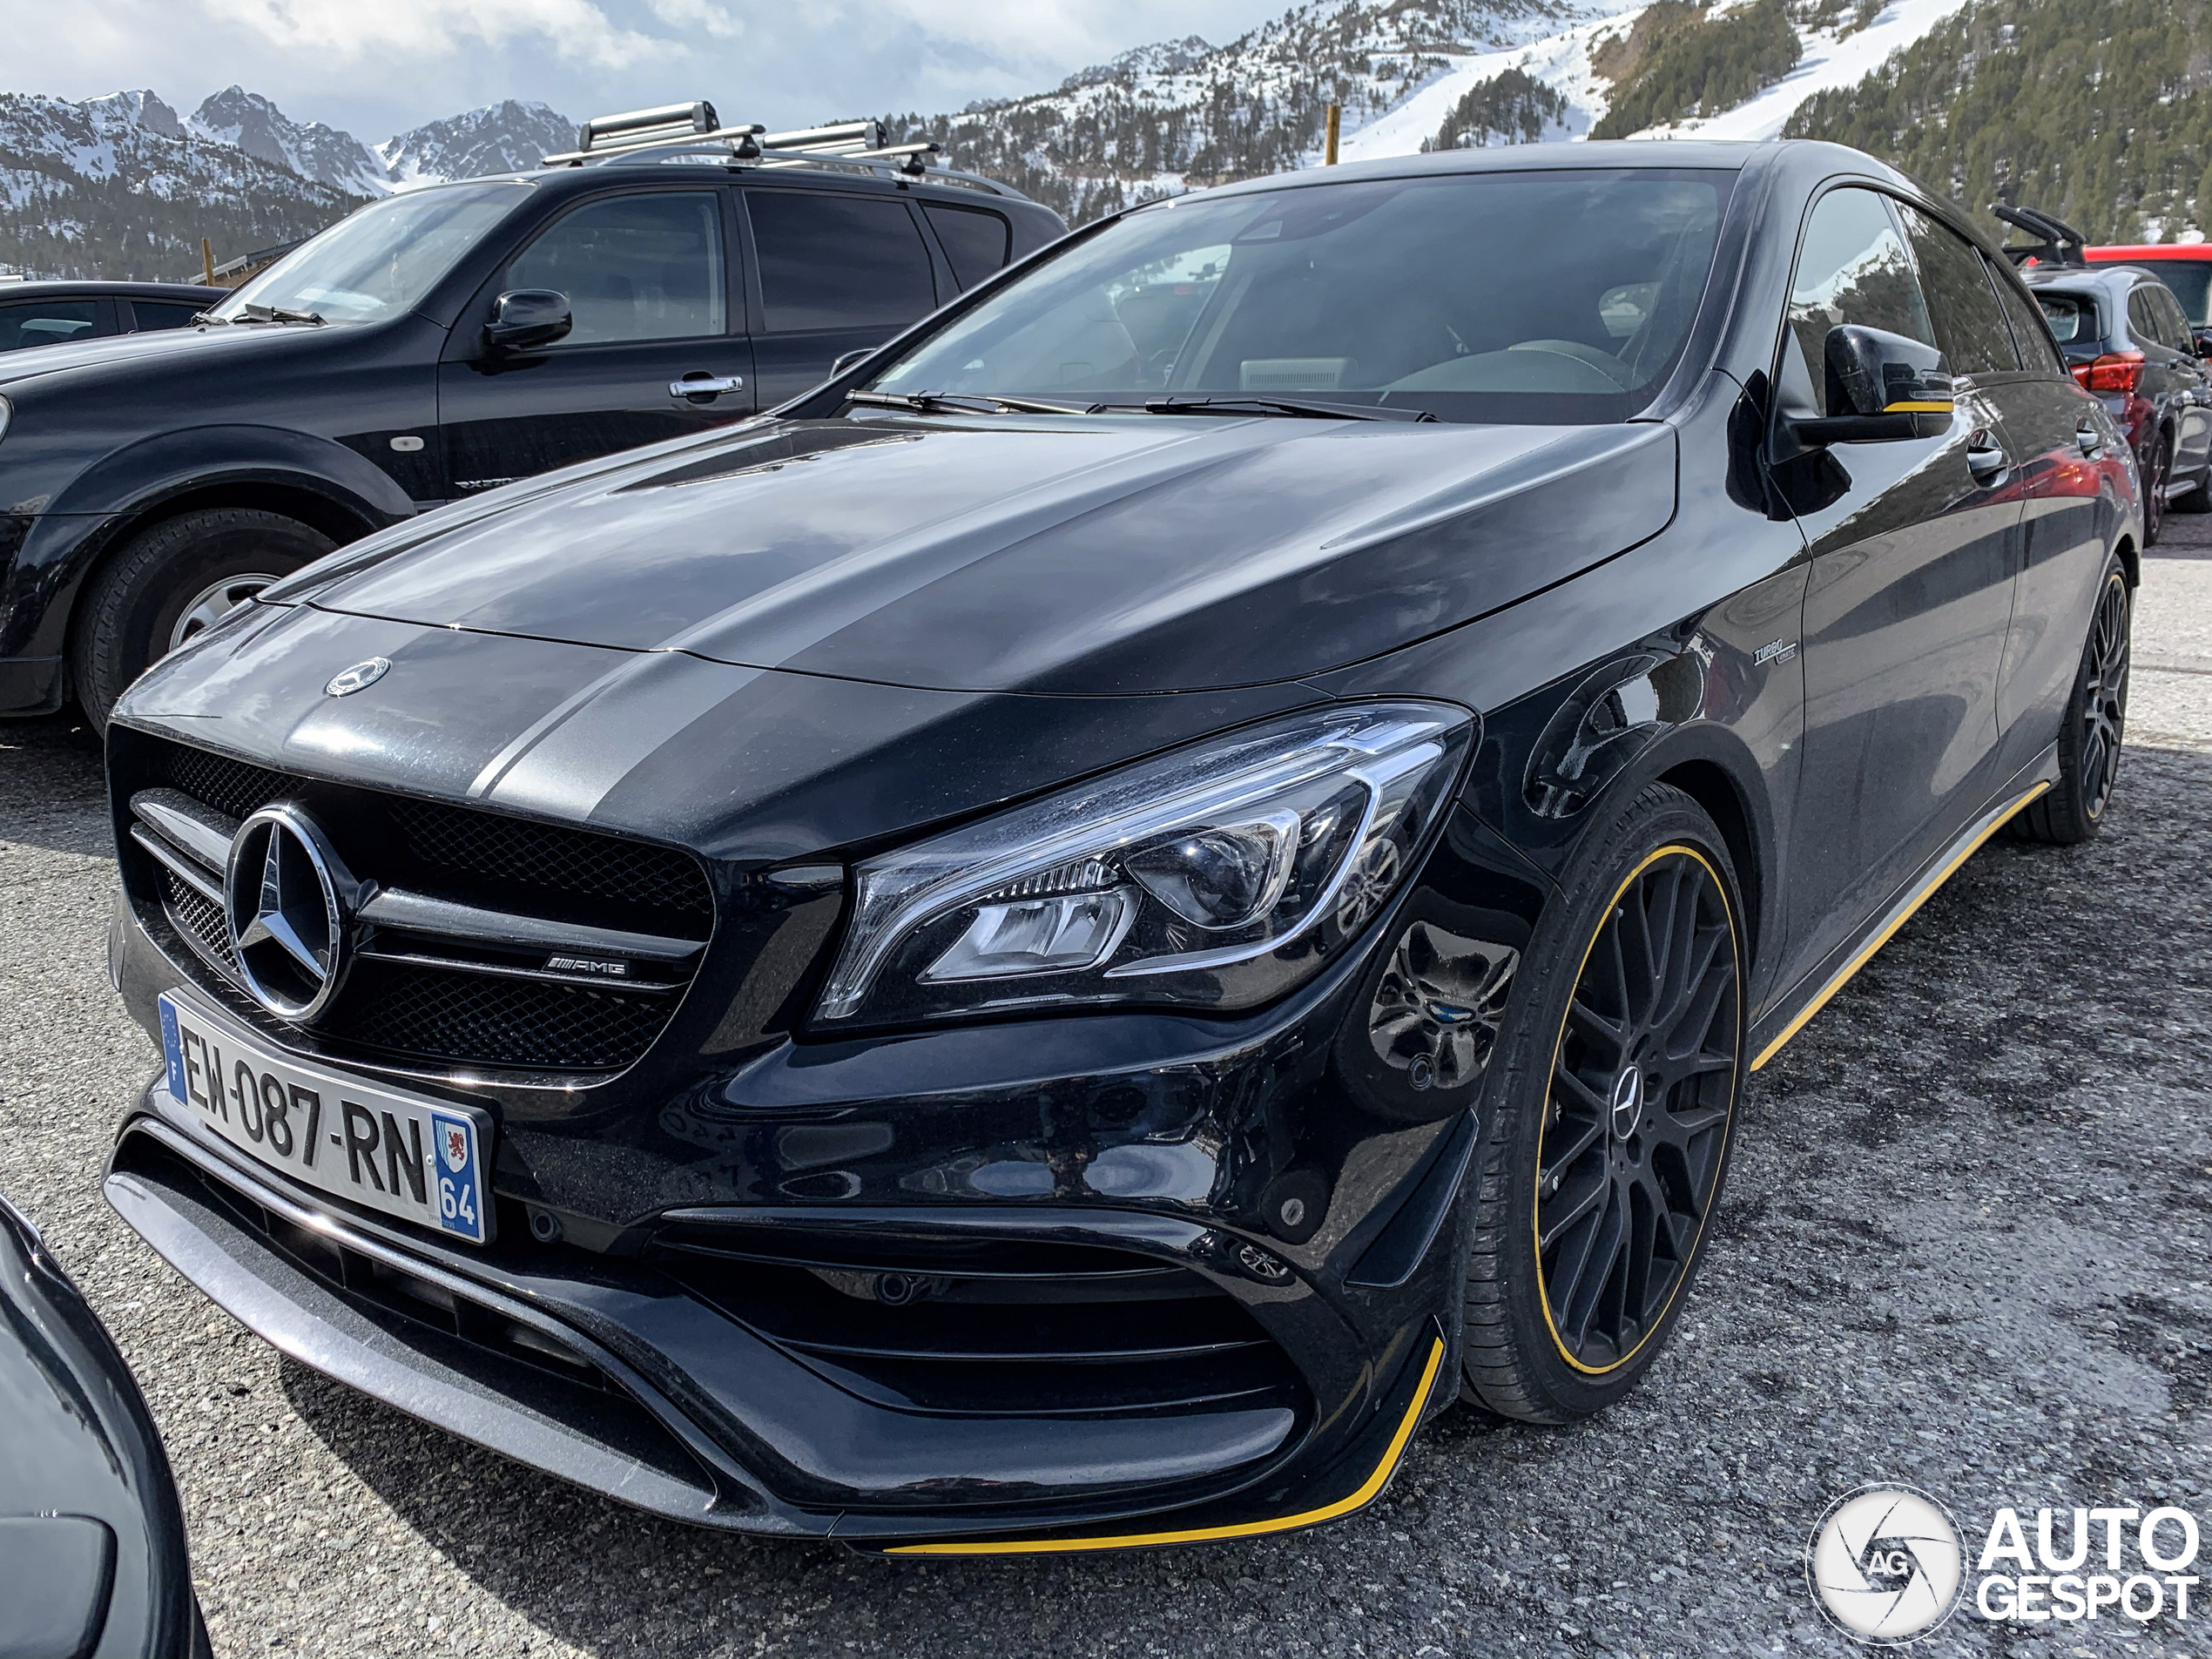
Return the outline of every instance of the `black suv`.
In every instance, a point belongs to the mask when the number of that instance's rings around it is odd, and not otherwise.
[[[1059,217],[1005,186],[927,165],[912,146],[884,150],[871,122],[782,136],[722,126],[705,104],[591,122],[578,152],[536,172],[446,184],[364,206],[214,306],[207,323],[152,336],[57,346],[0,361],[0,714],[42,714],[74,697],[96,725],[137,673],[268,583],[338,545],[428,508],[516,478],[768,409],[821,381],[839,358],[880,343],[967,287],[1063,233]]]

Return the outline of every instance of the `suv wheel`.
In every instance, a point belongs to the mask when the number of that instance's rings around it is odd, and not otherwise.
[[[2168,504],[2169,511],[2190,514],[2212,513],[2212,461],[2209,461],[2196,484],[2189,492],[2176,498]]]
[[[2088,637],[2058,740],[2059,781],[2007,822],[2006,833],[2013,839],[2058,845],[2075,845],[2097,833],[2113,792],[2121,759],[2126,712],[2130,653],[2132,597],[2121,564],[2114,558],[2108,561]]]
[[[2144,546],[2156,545],[2162,530],[2167,505],[2164,491],[2170,475],[2173,449],[2171,438],[2161,433],[2155,442],[2152,453],[2141,475],[2143,492]]]
[[[151,527],[127,543],[98,572],[78,606],[71,637],[71,673],[77,700],[94,729],[105,732],[110,711],[125,688],[157,658],[181,645],[271,583],[334,549],[334,542],[299,520],[260,509],[224,508],[188,512]]]
[[[1627,1394],[1652,1364],[1669,1334],[1697,1265],[1724,1170],[1746,1055],[1743,924],[1737,884],[1723,839],[1704,811],[1677,789],[1649,786],[1610,826],[1597,826],[1532,942],[1499,1050],[1506,1062],[1484,1110],[1463,1328],[1464,1396],[1504,1417],[1555,1425],[1587,1416]]]

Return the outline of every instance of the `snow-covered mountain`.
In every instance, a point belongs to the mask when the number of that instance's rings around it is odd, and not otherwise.
[[[231,145],[312,180],[360,198],[388,192],[392,181],[381,158],[352,135],[317,121],[303,124],[290,119],[268,99],[235,84],[206,98],[185,124],[190,132],[215,143]]]
[[[1957,12],[1967,0],[1311,0],[1220,47],[1194,37],[1136,49],[1032,98],[977,104],[954,115],[892,118],[891,125],[947,144],[955,165],[1006,178],[1079,222],[1136,199],[1321,161],[1325,104],[1343,105],[1341,156],[1345,161],[1414,152],[1440,144],[1520,142],[1532,127],[1542,141],[1587,138],[1622,99],[1664,111],[1640,129],[1649,135],[1771,138],[1805,98],[1853,83]],[[1745,63],[1737,37],[1762,5],[1782,37]],[[1523,113],[1501,129],[1485,128],[1478,111],[1501,105]],[[1732,91],[1723,101],[1696,96],[1710,87]]]
[[[508,100],[421,125],[374,147],[389,188],[406,189],[418,185],[536,167],[543,157],[575,148],[578,125],[542,102]]]
[[[0,267],[48,275],[161,279],[199,269],[204,236],[221,260],[308,235],[355,206],[357,199],[239,148],[189,132],[173,109],[149,92],[130,92],[79,103],[24,94],[0,94]]]

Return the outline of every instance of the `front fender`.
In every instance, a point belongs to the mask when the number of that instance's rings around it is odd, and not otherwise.
[[[169,432],[125,446],[91,466],[29,520],[0,590],[0,658],[60,658],[64,649],[71,611],[86,575],[117,538],[172,501],[212,489],[260,486],[314,495],[367,531],[410,516],[415,506],[393,478],[338,442],[287,429],[236,423]]]

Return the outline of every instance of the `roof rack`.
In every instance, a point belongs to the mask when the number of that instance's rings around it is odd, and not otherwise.
[[[2022,230],[2037,239],[2030,244],[2007,245],[2000,250],[2017,266],[2033,261],[2069,266],[2087,266],[2083,251],[2087,239],[2083,233],[2054,216],[2032,209],[2000,204],[1993,204],[1990,212],[2002,222]]]
[[[577,150],[543,158],[542,165],[577,167],[646,159],[672,159],[685,153],[718,153],[729,161],[766,167],[811,166],[932,179],[1013,197],[1019,192],[981,176],[930,165],[927,158],[941,154],[943,146],[931,140],[887,145],[881,122],[868,118],[769,134],[760,124],[724,125],[711,103],[702,100],[591,118],[580,128]]]

